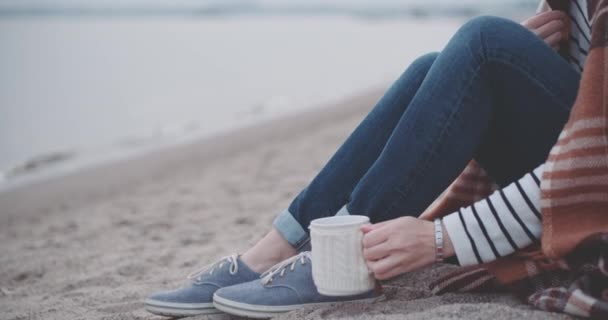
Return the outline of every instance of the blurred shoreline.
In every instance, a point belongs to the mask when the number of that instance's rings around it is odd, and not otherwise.
[[[334,102],[311,107],[302,111],[265,120],[258,121],[242,127],[203,137],[197,137],[181,143],[171,143],[161,147],[126,154],[122,152],[110,159],[96,159],[85,165],[75,167],[71,164],[64,169],[44,175],[44,179],[34,179],[22,184],[15,184],[10,188],[0,189],[0,212],[30,212],[42,207],[54,206],[65,201],[70,202],[74,201],[85,204],[91,201],[99,201],[104,198],[116,196],[125,190],[152,183],[160,176],[177,177],[184,171],[193,172],[204,170],[211,164],[221,164],[223,160],[228,160],[237,155],[241,157],[244,151],[273,144],[284,145],[286,139],[294,139],[305,142],[308,136],[320,129],[331,127],[333,123],[341,123],[334,130],[349,131],[355,128],[345,128],[342,123],[362,118],[381,96],[386,88],[369,89]],[[332,141],[341,138],[332,136]]]
[[[257,123],[332,103],[393,81],[419,55],[440,49],[462,21],[454,18],[440,19],[390,20],[373,23],[342,17],[282,17],[250,17],[205,20],[153,18],[147,19],[44,19],[32,18],[0,19],[0,42],[10,44],[0,52],[0,83],[0,107],[3,111],[0,126],[0,192],[58,175],[151,151],[224,133]]]
[[[139,144],[134,141],[132,145],[127,144],[125,148],[106,148],[87,153],[81,153],[65,151],[39,155],[5,173],[4,182],[0,175],[0,203],[3,197],[9,198],[11,194],[30,194],[30,188],[36,190],[42,186],[44,193],[48,193],[54,184],[66,185],[65,181],[78,180],[79,188],[69,191],[60,186],[61,194],[76,192],[81,189],[98,191],[100,177],[110,177],[111,183],[128,183],[132,175],[143,180],[147,174],[152,174],[169,159],[176,158],[186,162],[186,154],[202,152],[213,158],[223,155],[223,151],[215,150],[219,145],[221,150],[231,150],[250,143],[248,137],[257,141],[271,138],[265,128],[285,127],[284,122],[291,128],[296,121],[307,128],[315,126],[312,122],[320,125],[340,116],[351,117],[361,112],[363,108],[371,108],[383,90],[371,88],[334,101],[310,106],[302,110],[285,114],[277,114],[232,127],[227,127],[208,134],[184,136],[180,139],[160,139],[148,144]],[[105,171],[108,170],[120,172],[118,175]],[[354,108],[350,106],[351,102],[359,106]],[[139,167],[147,168],[141,172]],[[90,179],[91,174],[96,178]]]

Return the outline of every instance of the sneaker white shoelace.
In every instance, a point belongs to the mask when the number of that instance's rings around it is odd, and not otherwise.
[[[186,277],[189,279],[195,279],[198,281],[202,281],[202,275],[208,272],[211,276],[215,270],[221,268],[226,263],[230,263],[229,272],[231,275],[235,275],[238,271],[238,261],[237,263],[238,256],[237,254],[233,254],[222,258],[217,262],[211,265],[205,266],[191,273]]]
[[[290,271],[294,271],[295,267],[299,261],[301,265],[306,265],[306,258],[311,259],[310,252],[306,251],[308,252],[303,252],[293,257],[287,259],[275,265],[261,275],[263,285],[266,285],[271,282],[276,275],[279,274],[279,276],[284,276],[286,270],[289,266]]]

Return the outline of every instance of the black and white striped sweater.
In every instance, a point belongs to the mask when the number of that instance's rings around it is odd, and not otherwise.
[[[540,178],[543,172],[543,164],[517,181],[495,192],[488,197],[470,206],[459,210],[447,216],[443,220],[446,230],[452,241],[456,255],[461,265],[472,265],[491,261],[510,254],[539,240],[542,232],[542,224],[540,210]],[[571,65],[579,71],[583,71],[583,65],[589,50],[591,35],[591,24],[587,14],[587,0],[572,0],[569,15],[571,20],[570,41],[569,51],[567,57]]]

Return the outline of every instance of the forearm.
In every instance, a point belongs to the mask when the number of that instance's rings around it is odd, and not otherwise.
[[[519,180],[468,207],[459,210],[447,216],[443,220],[446,234],[445,249],[456,255],[461,265],[472,265],[491,261],[510,254],[539,240],[542,229],[542,223],[539,210],[540,198],[540,178],[543,166],[540,166],[532,172],[526,175]]]

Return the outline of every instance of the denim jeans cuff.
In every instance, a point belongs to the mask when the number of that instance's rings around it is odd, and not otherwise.
[[[280,214],[276,217],[273,223],[274,228],[281,234],[286,241],[299,252],[304,251],[309,247],[309,236],[307,232],[293,216],[287,209]]]

